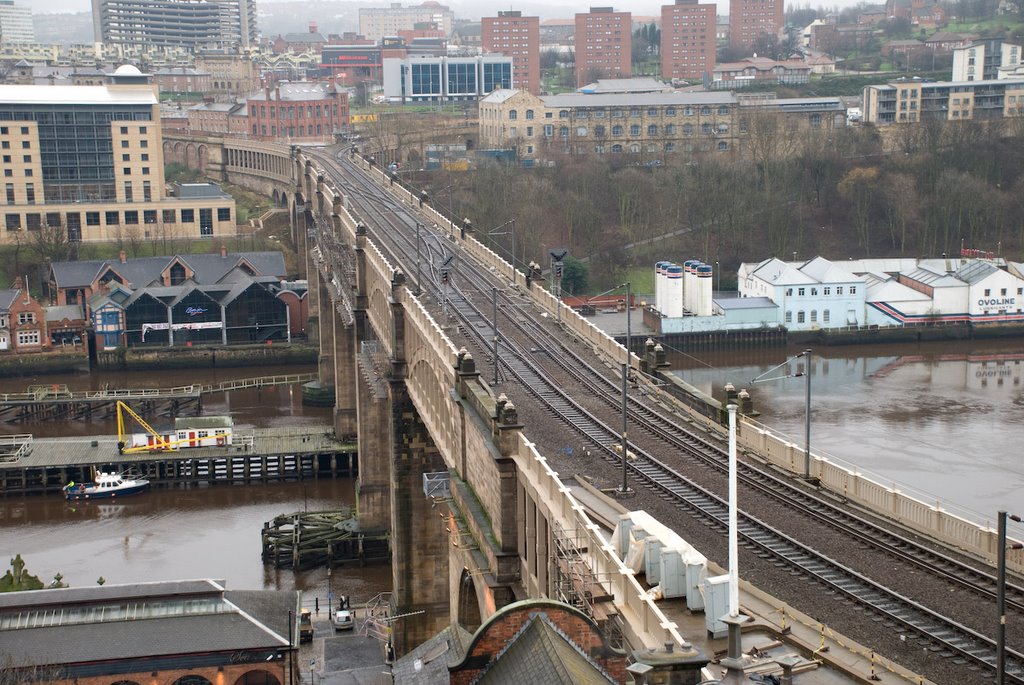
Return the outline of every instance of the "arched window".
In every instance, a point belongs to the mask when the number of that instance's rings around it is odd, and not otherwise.
[[[719,141],[718,144],[718,150],[721,151],[726,151],[730,148],[727,141]]]
[[[630,145],[630,152],[633,153],[638,153],[642,150],[641,149],[640,145],[635,143]]]
[[[683,135],[689,136],[693,134],[693,125],[688,123],[683,125],[682,129]]]
[[[805,323],[805,312],[801,310],[797,314],[797,324],[801,324]]]
[[[709,123],[704,123],[702,124],[701,125],[701,132],[706,135],[710,134],[712,129],[711,128],[711,124]]]
[[[588,131],[586,127],[581,126],[577,128],[576,135],[579,137],[586,137],[588,133]]]
[[[528,109],[525,113],[525,119],[530,120],[534,119],[534,112],[532,109]]]
[[[612,127],[612,135],[615,136],[621,136],[623,132],[623,127],[620,125],[616,125]]]
[[[641,128],[639,124],[635,124],[630,126],[630,136],[639,136]]]
[[[711,110],[709,106],[703,106],[700,111],[701,115],[706,116],[710,115],[711,114]]]
[[[234,685],[281,685],[277,677],[273,674],[267,671],[259,670],[247,671],[244,675],[235,681]]]
[[[728,115],[729,113],[729,109],[727,105],[721,105],[718,109],[718,114],[721,115]]]
[[[621,153],[623,149],[621,144],[614,144],[611,148],[611,152],[614,153]]]
[[[208,679],[198,675],[186,675],[174,681],[173,685],[212,685]]]
[[[665,151],[668,152],[674,152],[675,150],[675,144],[671,142],[665,144]]]
[[[605,135],[605,127],[602,125],[598,125],[596,126],[595,127],[595,131],[594,131],[596,136],[601,136]]]
[[[673,124],[667,124],[665,127],[665,135],[674,135],[676,132],[676,126]],[[684,128],[685,130],[685,125]]]
[[[561,119],[565,119],[569,118],[569,111],[567,110],[560,110],[558,114],[559,118]]]
[[[647,136],[656,136],[658,133],[658,126],[653,124],[648,126],[647,131]]]
[[[559,131],[559,136],[563,138],[567,138],[569,134],[569,130],[567,126],[560,126]]]
[[[517,114],[517,110],[510,110],[509,113],[509,119],[512,120],[516,120],[518,115]]]

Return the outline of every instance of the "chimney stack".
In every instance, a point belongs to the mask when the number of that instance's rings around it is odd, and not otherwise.
[[[127,258],[126,251],[122,249],[119,253],[119,259],[121,264],[125,264],[127,262]]]
[[[222,259],[226,259],[228,253],[227,249],[225,245],[221,245],[220,250],[220,254]]]

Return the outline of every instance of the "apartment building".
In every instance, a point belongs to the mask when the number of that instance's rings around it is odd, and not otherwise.
[[[951,81],[995,80],[1009,77],[1022,66],[1022,47],[1017,44],[1006,43],[998,39],[975,41],[966,47],[958,47],[953,50],[953,63]]]
[[[195,69],[210,74],[209,94],[215,97],[224,97],[231,98],[241,96],[254,91],[260,87],[259,74],[259,69],[252,59],[245,55],[225,51],[215,52],[202,52],[194,58]]]
[[[679,79],[698,80],[710,75],[715,66],[716,54],[716,5],[712,3],[700,3],[696,0],[676,0],[675,4],[661,6],[661,72],[664,79]]]
[[[589,13],[579,13],[575,15],[575,49],[577,88],[601,78],[619,78],[631,76],[632,22],[630,12],[617,12],[611,7],[591,7]]]
[[[92,10],[94,34],[96,43],[144,48],[181,47],[191,51],[224,48],[233,49],[255,47],[258,42],[255,0],[137,0],[92,0]]]
[[[498,17],[482,17],[482,45],[485,52],[496,53],[511,57],[513,61],[512,80],[511,88],[524,90],[537,95],[540,91],[540,30],[539,17],[533,16],[523,17],[521,11],[498,11]]]
[[[99,86],[60,86],[0,85],[0,167],[4,176],[3,223],[0,227],[0,244],[26,239],[23,231],[58,230],[66,233],[68,241],[108,241],[133,236],[143,239],[166,237],[210,237],[235,234],[234,201],[212,184],[198,184],[191,197],[166,197],[159,105],[154,87],[147,84],[122,85],[117,83]],[[121,66],[115,74],[132,77],[140,73],[134,67]]]
[[[1021,116],[1024,112],[1024,79],[1013,79],[948,82],[935,82],[913,78],[895,80],[883,85],[870,85],[863,89],[863,122],[881,125],[896,123],[915,123],[926,119],[951,121],[988,120]]]
[[[454,14],[450,8],[433,0],[428,0],[417,6],[403,7],[401,3],[395,2],[384,8],[359,8],[359,33],[367,39],[377,42],[388,36],[398,36],[400,31],[416,29],[417,25],[432,23],[447,36],[451,36],[454,26]]]
[[[729,39],[732,46],[739,49],[747,50],[751,49],[762,34],[767,34],[773,36],[779,36],[784,24],[784,9],[783,0],[729,0]]]
[[[0,41],[6,44],[11,43],[35,43],[36,41],[31,11],[29,7],[16,5],[12,0],[0,0]]]

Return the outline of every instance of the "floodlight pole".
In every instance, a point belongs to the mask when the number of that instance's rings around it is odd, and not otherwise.
[[[811,413],[811,349],[806,349],[803,354],[804,358],[805,392],[805,442],[804,479],[810,479],[811,456],[810,451]]]
[[[997,668],[996,685],[1004,685],[1006,668],[1005,661],[1006,606],[1005,597],[1006,575],[1006,555],[1007,549],[1023,549],[1024,545],[1020,543],[1015,543],[1007,547],[1007,521],[1012,520],[1018,523],[1022,521],[1021,517],[1001,510],[998,514],[997,585],[997,609],[998,619],[996,647],[996,662]]]

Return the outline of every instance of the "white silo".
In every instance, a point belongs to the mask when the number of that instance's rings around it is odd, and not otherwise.
[[[663,313],[670,318],[679,318],[683,316],[683,267],[673,264],[666,269],[666,309]]]
[[[696,284],[694,300],[694,313],[699,316],[711,316],[713,312],[713,267],[706,264],[700,264],[696,269]]]
[[[691,259],[684,262],[683,307],[686,311],[693,312],[694,308],[693,295],[695,288],[695,267],[699,264],[698,260]]]
[[[665,270],[669,262],[665,261],[658,261],[656,264],[655,287],[655,309],[660,312],[664,313],[664,292]]]

